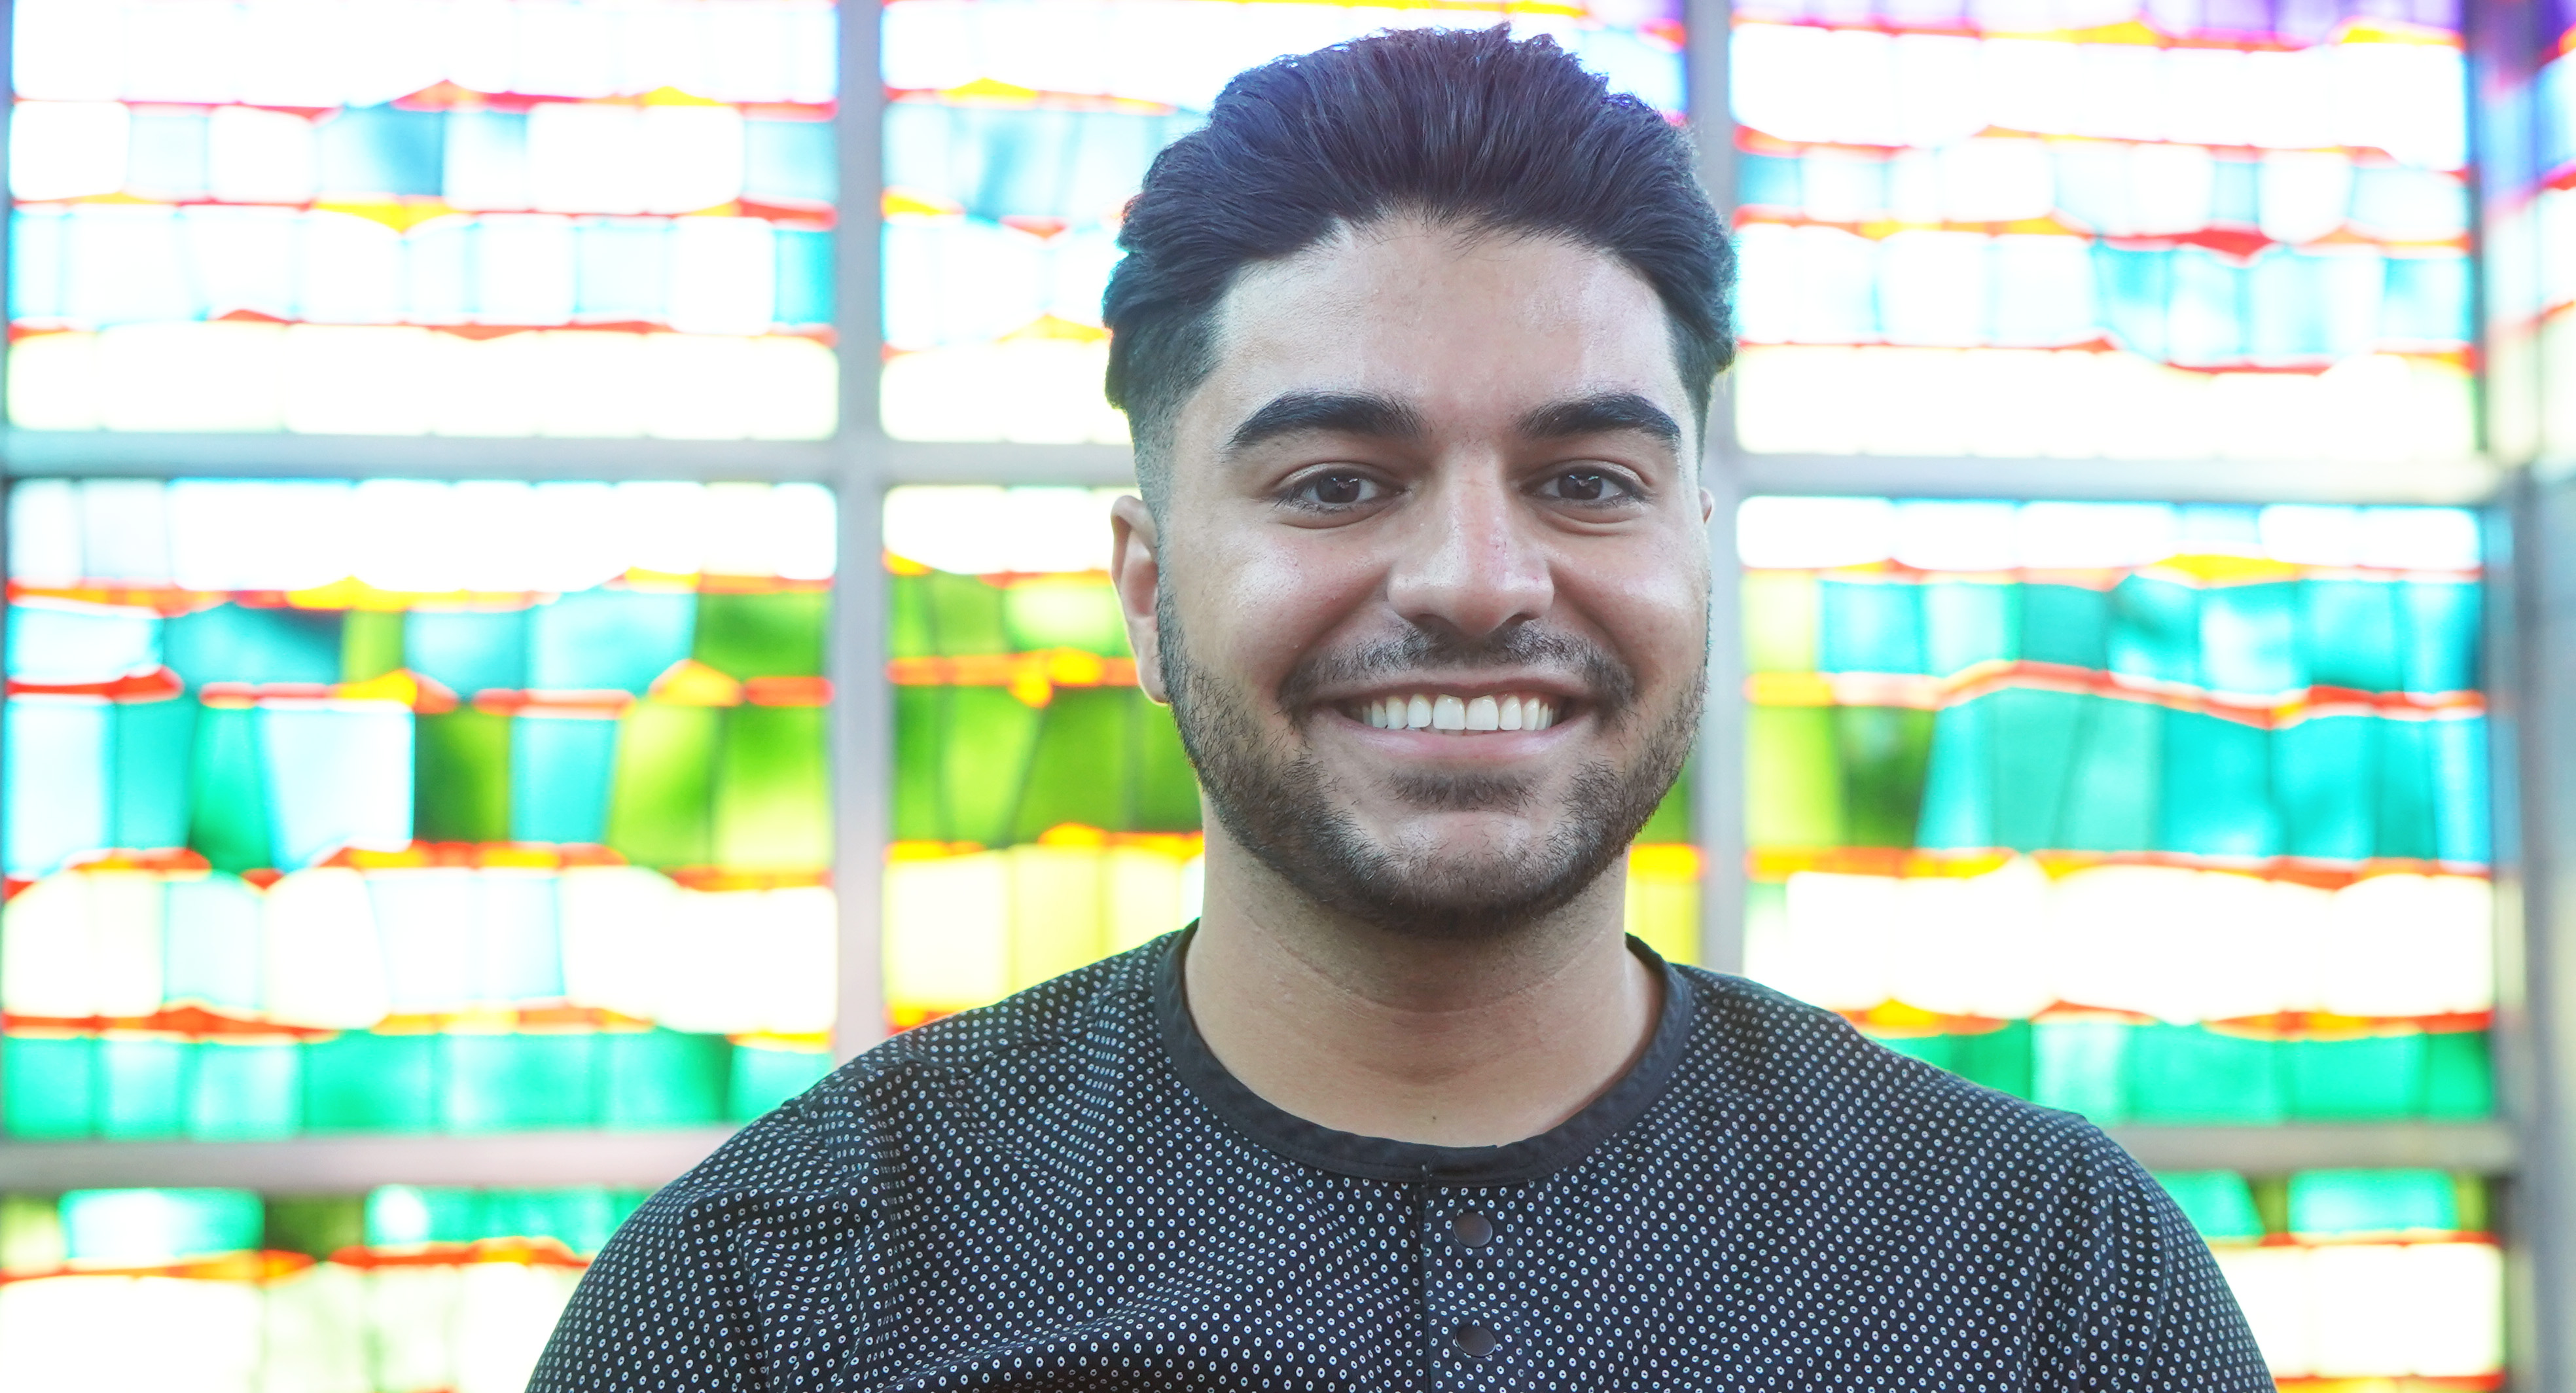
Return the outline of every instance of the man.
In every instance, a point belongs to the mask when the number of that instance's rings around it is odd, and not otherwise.
[[[1068,1389],[2269,1389],[2262,1363],[2204,1246],[2151,1179],[2096,1130],[1882,1051],[1835,1017],[1739,980],[1668,965],[1622,935],[1621,852],[1675,777],[1700,716],[1708,624],[1710,500],[1695,472],[1713,378],[1729,361],[1729,249],[1678,133],[1545,42],[1496,33],[1394,34],[1275,63],[1236,80],[1203,130],[1163,154],[1131,210],[1108,303],[1111,397],[1130,413],[1144,497],[1117,510],[1112,571],[1148,693],[1173,704],[1209,808],[1205,916],[1189,931],[884,1044],[742,1134],[631,1220],[586,1279],[533,1384],[537,1390],[1038,1387]]]

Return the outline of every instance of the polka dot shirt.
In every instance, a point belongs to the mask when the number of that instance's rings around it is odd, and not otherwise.
[[[1873,1045],[1837,1017],[1736,978],[1662,964],[1666,1001],[1654,1040],[1630,1076],[1559,1129],[1506,1147],[1445,1148],[1358,1137],[1306,1123],[1259,1100],[1215,1062],[1182,1005],[1177,934],[1008,999],[892,1038],[746,1130],[633,1216],[590,1269],[534,1376],[531,1391],[1032,1388],[1067,1390],[2269,1390],[2272,1382],[2209,1253],[2177,1209],[2135,1162],[2088,1123],[1981,1088]]]

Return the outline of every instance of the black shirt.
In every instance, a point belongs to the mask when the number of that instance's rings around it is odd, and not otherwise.
[[[1560,1128],[1506,1147],[1447,1148],[1358,1137],[1300,1121],[1254,1096],[1217,1063],[1188,1017],[1176,934],[1010,998],[891,1038],[748,1129],[630,1218],[585,1277],[534,1377],[531,1393],[698,1389],[1641,1389],[2268,1390],[2272,1383],[2208,1251],[2174,1205],[2130,1157],[2085,1121],[1984,1089],[1873,1045],[1838,1017],[1739,979],[1661,963],[1665,1006],[1653,1040],[1632,1074]]]

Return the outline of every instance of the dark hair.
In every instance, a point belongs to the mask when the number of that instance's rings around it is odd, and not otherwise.
[[[1110,403],[1128,412],[1147,499],[1161,507],[1171,416],[1213,368],[1211,317],[1237,272],[1247,263],[1288,257],[1348,226],[1408,213],[1475,232],[1556,234],[1618,257],[1653,287],[1668,313],[1682,379],[1703,426],[1714,379],[1734,358],[1729,300],[1735,261],[1723,222],[1695,177],[1690,139],[1636,97],[1616,94],[1545,35],[1517,43],[1500,27],[1481,31],[1394,31],[1271,62],[1234,77],[1214,104],[1208,124],[1159,153],[1125,216],[1119,261],[1103,300],[1111,339],[1105,388]]]

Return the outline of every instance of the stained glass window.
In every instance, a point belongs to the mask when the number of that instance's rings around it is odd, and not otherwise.
[[[896,488],[887,498],[885,539],[890,595],[888,671],[895,693],[894,839],[887,868],[884,952],[889,1023],[898,1029],[996,998],[1181,927],[1198,914],[1201,840],[1199,791],[1169,712],[1143,697],[1106,567],[1112,490],[936,486]],[[1698,952],[1700,854],[1690,841],[1686,779],[1630,852],[1629,928],[1683,961]]]
[[[2494,379],[2504,421],[2527,412],[2538,417],[2538,437],[2498,441],[2500,447],[2563,458],[2576,453],[2576,60],[2576,12],[2562,2],[2530,6],[2527,22],[2539,31],[2515,36],[2538,42],[2537,73],[2524,91],[2498,92],[2488,103],[2495,144],[2503,154],[2533,153],[2537,158],[2518,170],[2504,160],[2491,182],[2485,245],[2492,249],[2489,293],[2497,314],[2489,329],[2495,358]],[[2536,118],[2537,132],[2514,127],[2515,118]],[[2499,18],[2498,28],[2513,27],[2517,21]],[[2516,370],[2537,367],[2531,378]]]
[[[2430,1170],[2319,1170],[2260,1178],[2219,1171],[2166,1173],[2157,1176],[2209,1243],[2282,1389],[2351,1387],[2340,1380],[2408,1378],[2443,1381],[2416,1387],[2493,1387],[2503,1367],[2503,1257],[2492,1230],[2488,1187],[2479,1178]]]
[[[2492,1110],[2486,1033],[2494,998],[2478,524],[2466,510],[2402,507],[2256,507],[1756,498],[1740,512],[1747,681],[1748,973],[1845,1014],[1892,1047],[2104,1124],[2483,1117]]]
[[[835,7],[827,0],[303,4],[282,0],[28,0],[15,5],[10,173],[8,414],[14,425],[44,429],[805,439],[834,432],[838,389],[833,340]]]
[[[1681,7],[1677,0],[1402,0],[1380,5],[1287,2],[1246,5],[1205,0],[887,0],[883,7],[884,151],[884,429],[901,440],[1125,441],[1125,421],[1100,398],[1106,351],[1099,304],[1116,252],[1117,223],[1155,153],[1199,124],[1225,82],[1244,67],[1395,26],[1511,24],[1516,34],[1550,33],[1618,87],[1677,117],[1683,108]]]
[[[143,1393],[165,1390],[341,1390],[345,1393],[519,1393],[584,1267],[645,1192],[601,1189],[485,1190],[389,1186],[358,1194],[270,1195],[227,1189],[102,1189],[0,1196],[0,1364],[17,1386]]]
[[[1736,431],[1751,451],[2042,457],[2456,459],[2474,449],[2465,85],[2455,0],[2333,0],[2281,6],[2213,0],[1749,0],[1733,8],[1732,62],[1743,275]]]
[[[5,804],[7,900],[0,924],[6,1132],[19,1138],[249,1138],[320,1132],[667,1126],[755,1116],[822,1074],[835,1003],[826,647],[836,508],[824,488],[793,484],[31,480],[10,488]]]

